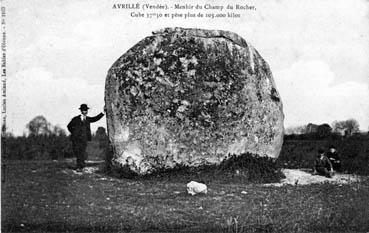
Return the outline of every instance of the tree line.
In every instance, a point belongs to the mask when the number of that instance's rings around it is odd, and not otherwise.
[[[15,136],[11,133],[7,131],[3,124],[2,126],[1,143],[1,147],[2,159],[26,159],[30,160],[37,159],[41,160],[46,159],[72,158],[73,156],[71,142],[65,130],[58,125],[52,125],[45,117],[40,115],[33,118],[26,126],[27,134],[23,134],[22,136]],[[103,127],[98,127],[97,131],[93,135],[93,149],[98,152],[95,148],[100,148],[103,152],[108,146],[108,140],[105,128]],[[104,155],[100,156],[104,158]]]
[[[310,123],[309,124],[291,127],[286,128],[285,133],[287,135],[298,135],[315,134],[318,136],[328,136],[332,134],[338,136],[352,136],[356,134],[360,133],[360,129],[358,121],[352,118],[350,119],[339,121],[333,121],[330,125],[326,123],[324,124],[318,125]]]

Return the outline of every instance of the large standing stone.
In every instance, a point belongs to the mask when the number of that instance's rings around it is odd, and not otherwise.
[[[137,174],[148,174],[158,170],[172,168],[178,165],[193,166],[217,164],[233,155],[248,153],[258,156],[278,157],[283,141],[283,120],[282,103],[274,82],[269,66],[256,50],[237,34],[225,31],[175,28],[167,28],[147,37],[134,46],[118,59],[109,70],[106,81],[105,98],[107,109],[107,117],[108,133],[114,152],[112,164],[117,168],[127,168]]]

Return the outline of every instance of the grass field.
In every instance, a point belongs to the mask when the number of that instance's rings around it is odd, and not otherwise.
[[[190,196],[186,192],[186,179],[163,178],[139,179],[134,180],[113,178],[99,172],[78,174],[71,168],[75,165],[70,161],[51,162],[47,161],[10,161],[3,163],[2,176],[2,232],[369,232],[369,182],[352,183],[347,185],[321,184],[298,186],[267,187],[260,184],[222,182],[216,177],[207,183],[209,190],[207,195]]]

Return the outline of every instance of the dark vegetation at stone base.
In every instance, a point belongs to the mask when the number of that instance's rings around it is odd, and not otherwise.
[[[186,183],[181,181],[157,179],[153,178],[146,180],[116,179],[97,173],[78,175],[69,168],[74,165],[70,162],[24,161],[8,161],[3,175],[2,190],[2,232],[230,232],[267,232],[271,233],[286,232],[369,232],[369,210],[366,206],[369,202],[369,180],[346,185],[320,184],[300,186],[267,187],[255,184],[229,183],[221,183],[216,180],[208,182],[208,195],[191,196],[186,193]]]
[[[116,169],[112,168],[109,174],[118,177],[142,180],[150,180],[154,179],[179,181],[188,182],[192,180],[205,183],[215,181],[223,183],[235,182],[236,183],[266,183],[279,182],[284,176],[277,164],[274,160],[267,157],[261,157],[263,158],[256,157],[251,154],[243,154],[239,156],[232,156],[227,160],[218,165],[206,165],[195,167],[178,166],[172,169],[163,169],[147,175],[138,175],[132,172],[127,168]]]

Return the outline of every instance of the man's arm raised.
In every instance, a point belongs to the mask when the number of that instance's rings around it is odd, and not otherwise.
[[[88,117],[89,122],[91,122],[92,123],[97,121],[101,119],[104,115],[104,113],[101,113],[93,117]]]

